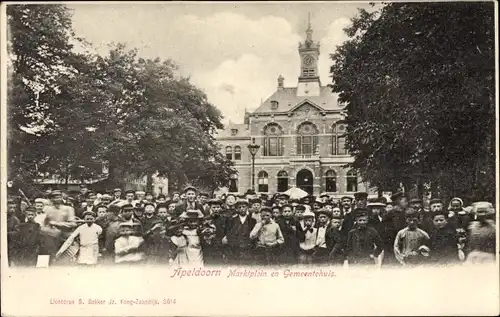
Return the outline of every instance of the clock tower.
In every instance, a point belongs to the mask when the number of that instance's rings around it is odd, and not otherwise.
[[[317,42],[313,42],[312,37],[313,31],[311,27],[310,14],[309,12],[308,19],[308,27],[306,31],[306,38],[304,42],[299,44],[299,48],[298,48],[301,61],[301,70],[298,82],[297,96],[318,96],[320,92],[320,88],[321,84],[318,72],[318,60],[320,52],[319,49],[321,45]]]

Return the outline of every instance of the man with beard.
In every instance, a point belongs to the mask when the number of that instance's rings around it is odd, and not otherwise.
[[[236,202],[235,206],[237,210],[237,215],[229,219],[227,223],[225,235],[221,242],[228,245],[228,260],[231,265],[248,265],[252,264],[252,248],[253,244],[250,238],[250,231],[254,228],[256,221],[248,215],[248,201],[241,199]]]
[[[71,234],[77,226],[75,219],[75,212],[73,208],[62,204],[62,194],[58,189],[51,192],[50,198],[52,204],[46,208],[46,217],[44,225],[41,228],[42,244],[40,253],[42,254],[54,256],[64,242]],[[75,251],[76,243],[69,247],[71,252]],[[51,261],[55,260],[51,256]]]

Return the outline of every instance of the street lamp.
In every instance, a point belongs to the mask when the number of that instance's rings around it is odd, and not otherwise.
[[[257,153],[261,145],[255,144],[255,138],[252,138],[252,143],[248,145],[248,148],[250,153],[252,157],[252,189],[255,190],[255,156]]]

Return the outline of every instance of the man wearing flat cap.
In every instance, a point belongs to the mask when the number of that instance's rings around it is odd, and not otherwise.
[[[253,244],[250,238],[250,233],[256,224],[256,220],[251,217],[248,213],[249,204],[247,200],[240,199],[237,200],[235,205],[237,212],[237,214],[228,220],[225,235],[222,241],[228,246],[227,255],[229,264],[236,265],[248,265],[252,264],[252,254]]]
[[[366,208],[368,195],[366,192],[356,192],[354,195],[355,200],[355,204],[356,208]]]
[[[192,186],[189,186],[184,189],[184,193],[186,197],[186,200],[180,204],[176,206],[174,212],[175,216],[180,216],[180,215],[188,210],[198,210],[205,214],[205,212],[204,208],[200,203],[196,201],[197,192],[198,192],[196,188]]]
[[[113,191],[113,196],[112,200],[114,201],[115,200],[121,200],[122,198],[122,190],[119,188],[115,188]]]
[[[398,231],[404,229],[406,226],[406,219],[405,212],[408,207],[409,207],[408,200],[404,193],[400,192],[397,192],[391,196],[391,199],[394,204],[394,207],[392,213],[395,227]]]

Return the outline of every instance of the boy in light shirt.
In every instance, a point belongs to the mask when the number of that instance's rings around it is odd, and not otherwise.
[[[272,218],[272,213],[271,209],[267,207],[263,207],[260,212],[261,218],[261,222],[257,223],[256,224],[250,233],[250,239],[257,239],[256,252],[255,260],[258,265],[276,265],[278,257],[277,256],[279,246],[284,243],[284,239],[280,227]]]
[[[302,214],[303,222],[303,229],[298,230],[297,234],[299,242],[299,253],[298,260],[299,264],[303,264],[310,265],[313,263],[313,255],[316,246],[317,230],[314,226],[315,214],[308,210]]]
[[[144,244],[144,239],[140,236],[134,236],[134,229],[137,224],[131,221],[127,221],[120,224],[120,236],[115,241],[115,263],[120,264],[139,264],[143,262],[145,258],[145,254],[143,250]]]

